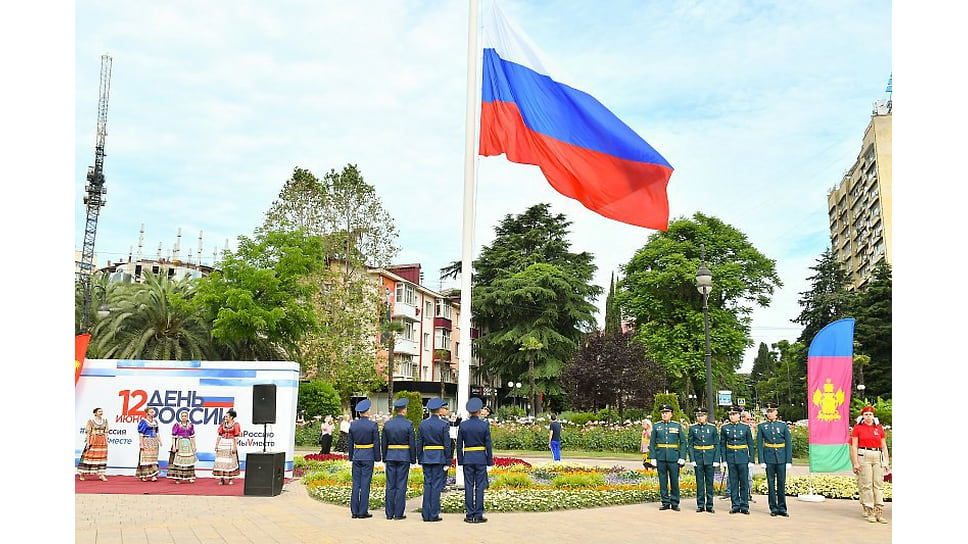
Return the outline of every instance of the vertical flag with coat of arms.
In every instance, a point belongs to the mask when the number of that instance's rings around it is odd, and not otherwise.
[[[76,386],[80,376],[87,349],[91,336],[90,334],[86,333],[75,336],[75,386]]]
[[[815,335],[808,350],[807,375],[808,428],[809,442],[809,463],[811,472],[837,472],[850,470],[852,466],[849,451],[850,404],[852,381],[854,318],[845,318],[828,324]]]

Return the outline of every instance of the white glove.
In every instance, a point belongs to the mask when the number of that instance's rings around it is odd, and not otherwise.
[[[491,470],[492,466],[490,465],[486,465],[486,472],[489,472]]]
[[[748,462],[748,468],[753,469],[754,467],[754,463],[750,462],[749,464]]]
[[[720,466],[720,463],[718,462],[713,462],[712,466],[715,468]]]
[[[793,466],[792,463],[786,463],[786,469],[788,470],[792,470]]]
[[[411,462],[410,467],[411,470],[416,468],[417,464],[416,463],[412,463]]]
[[[766,463],[761,463],[760,466],[761,468],[766,469],[767,465]]]
[[[693,461],[692,461],[687,464],[691,467],[696,467],[697,465],[697,463]]]
[[[443,464],[442,468],[445,473],[448,471],[449,467],[450,466],[444,465]]]
[[[685,464],[685,460],[681,458],[677,461],[680,466],[683,466]]]
[[[657,460],[655,459],[650,459],[650,464],[654,465],[652,466],[657,466]]]

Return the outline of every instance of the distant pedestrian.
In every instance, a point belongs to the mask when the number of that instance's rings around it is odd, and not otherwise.
[[[348,435],[350,427],[350,416],[345,414],[342,417],[339,427],[339,433],[336,445],[336,451],[344,453],[348,453]]]
[[[862,422],[854,426],[851,433],[850,453],[853,471],[856,475],[858,488],[865,519],[870,523],[889,523],[883,516],[884,506],[883,486],[884,474],[891,474],[890,457],[886,440],[886,434],[882,426],[874,422],[874,407],[867,405],[862,410]]]
[[[319,442],[321,447],[320,454],[329,454],[332,446],[332,439],[335,426],[331,415],[326,415],[321,424],[320,433],[320,438]]]
[[[554,461],[561,461],[561,423],[557,421],[557,415],[552,413],[550,417],[551,421],[549,428],[549,446]]]
[[[642,431],[640,449],[640,453],[642,453],[643,459],[643,467],[648,470],[656,468],[650,461],[649,455],[650,451],[650,441],[652,429],[653,426],[651,421],[647,418],[642,421]]]

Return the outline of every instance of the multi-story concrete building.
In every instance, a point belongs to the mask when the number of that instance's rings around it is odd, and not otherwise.
[[[421,264],[405,264],[373,269],[369,271],[378,281],[384,294],[384,304],[389,305],[391,319],[403,324],[403,332],[396,335],[393,348],[394,366],[394,390],[416,391],[423,394],[425,400],[438,395],[450,402],[451,407],[456,406],[458,365],[460,353],[460,310],[459,295],[452,292],[438,292],[421,285]],[[480,379],[478,358],[473,355],[470,364],[470,393],[483,398],[493,396],[496,388]],[[387,405],[386,391],[369,395],[383,411]],[[381,368],[386,369],[387,353],[384,349],[377,352],[377,361]],[[477,331],[472,329],[471,338],[477,338]]]
[[[855,162],[845,173],[841,182],[828,193],[828,208],[832,253],[845,267],[851,282],[850,289],[862,289],[871,278],[874,267],[882,259],[891,265],[892,218],[892,104],[890,99],[875,101],[870,122],[865,131],[860,151]]]
[[[194,279],[206,276],[215,269],[210,266],[181,261],[177,259],[171,260],[163,258],[158,260],[148,259],[142,259],[113,263],[109,260],[106,266],[97,271],[108,275],[108,280],[112,282],[117,281],[142,283],[146,271],[156,275],[165,275],[172,280],[179,280],[185,277],[186,275]]]

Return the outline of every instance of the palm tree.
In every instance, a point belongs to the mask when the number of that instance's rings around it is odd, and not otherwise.
[[[145,272],[143,284],[124,284],[108,292],[108,303],[111,309],[110,315],[98,322],[93,331],[92,342],[101,357],[123,359],[184,360],[207,359],[213,354],[210,326],[191,305],[191,299],[194,293],[194,282],[187,277],[175,282],[164,275],[157,275]]]

